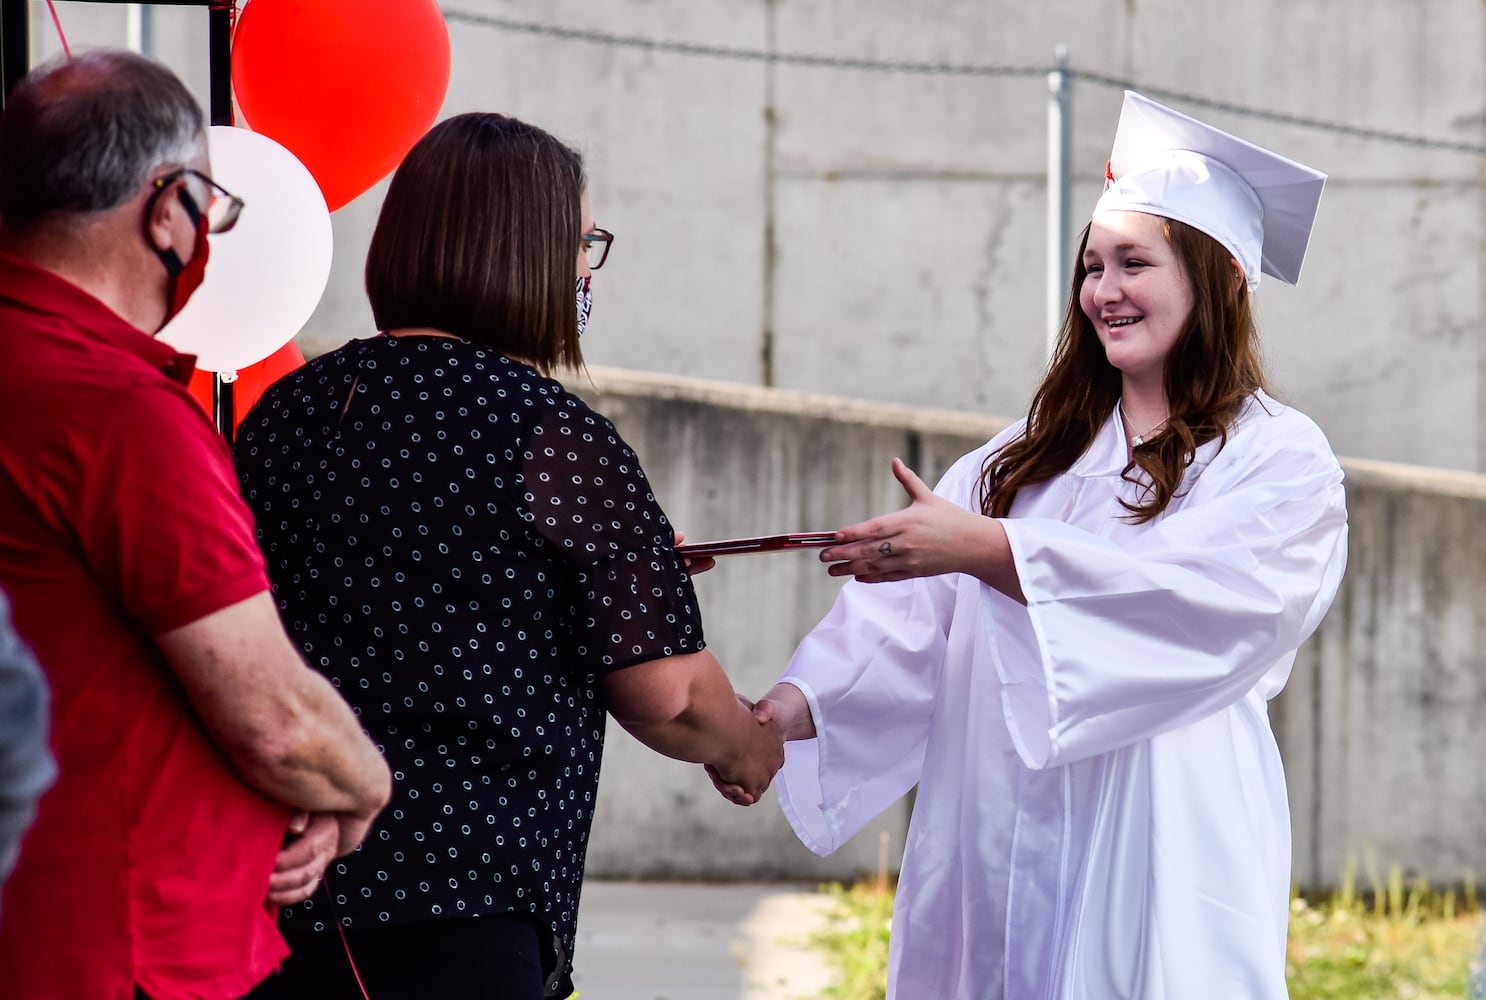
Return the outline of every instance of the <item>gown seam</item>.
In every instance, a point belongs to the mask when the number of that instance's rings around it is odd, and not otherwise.
[[[1061,841],[1058,876],[1057,899],[1053,925],[1055,948],[1052,970],[1055,982],[1061,981],[1064,962],[1061,944],[1065,939],[1068,908],[1069,864],[1072,836],[1071,821],[1072,805],[1071,777],[1069,767],[1060,767],[1060,790],[1062,794]]]
[[[1002,955],[1013,954],[1011,936],[1013,921],[1010,916],[1016,912],[1018,890],[1016,874],[1012,869],[1007,882],[1006,907],[1007,918],[1002,929]],[[1013,812],[1012,830],[1009,845],[1009,857],[1014,858],[1018,856],[1021,836],[1022,811],[1019,806]],[[1012,963],[1002,961],[1002,998],[1010,997],[1012,968]],[[1026,772],[1020,769],[1017,784],[1017,799],[1020,804]]]

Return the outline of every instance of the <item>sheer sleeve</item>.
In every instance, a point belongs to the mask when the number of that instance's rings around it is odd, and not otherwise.
[[[1205,471],[1182,508],[1123,544],[1056,520],[1014,517],[1004,521],[1028,605],[1023,607],[986,588],[985,606],[1001,677],[1006,718],[1019,753],[1030,768],[1055,766],[1107,752],[1206,717],[1252,693],[1269,698],[1283,685],[1299,645],[1315,630],[1336,592],[1346,561],[1346,516],[1341,469],[1317,429],[1305,422],[1232,439]]]
[[[529,527],[574,566],[579,653],[604,672],[656,658],[698,651],[705,647],[700,614],[683,558],[675,552],[673,528],[659,505],[636,456],[609,421],[564,392],[551,402],[531,428],[519,460],[517,487]]]

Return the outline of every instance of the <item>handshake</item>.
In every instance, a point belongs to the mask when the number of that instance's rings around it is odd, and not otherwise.
[[[779,683],[755,703],[737,694],[741,719],[730,743],[717,758],[704,764],[706,773],[720,794],[735,805],[750,806],[759,800],[784,762],[784,742],[815,737],[815,728],[808,704],[800,689],[789,683]]]

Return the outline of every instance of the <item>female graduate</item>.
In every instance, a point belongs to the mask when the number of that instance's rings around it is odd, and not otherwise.
[[[852,576],[830,613],[807,637],[756,713],[780,721],[792,740],[779,786],[782,806],[800,838],[818,854],[832,851],[916,784],[918,789],[892,927],[889,996],[1027,1000],[1284,998],[1290,841],[1284,774],[1266,709],[1334,597],[1344,567],[1347,535],[1341,469],[1317,425],[1265,392],[1250,304],[1261,271],[1295,283],[1325,176],[1130,93],[1126,96],[1104,193],[1083,236],[1059,346],[1026,418],[954,465],[934,492],[895,461],[910,507],[845,529],[822,555],[834,576]]]

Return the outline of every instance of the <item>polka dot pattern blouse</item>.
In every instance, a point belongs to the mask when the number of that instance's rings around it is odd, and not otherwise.
[[[703,649],[702,627],[691,583],[673,547],[673,533],[634,455],[609,421],[534,369],[464,341],[430,336],[360,339],[311,362],[271,388],[240,427],[235,451],[244,495],[254,510],[280,613],[308,659],[346,698],[394,771],[394,795],[360,851],[333,864],[329,878],[339,919],[350,928],[516,911],[530,913],[553,932],[561,964],[570,969],[579,892],[597,788],[605,719],[597,676],[643,661]],[[284,911],[286,931],[334,931],[322,896]]]

